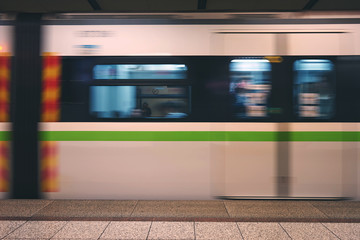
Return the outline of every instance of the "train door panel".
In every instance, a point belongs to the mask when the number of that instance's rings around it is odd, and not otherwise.
[[[306,141],[304,142],[295,142],[291,143],[291,162],[290,166],[291,178],[291,184],[290,197],[342,197],[342,173],[341,169],[342,165],[342,142],[322,142]],[[329,126],[329,130],[333,131],[335,126]],[[294,123],[293,129],[297,127]],[[311,127],[308,124],[307,127]]]
[[[299,58],[293,58],[293,63],[292,67],[293,71],[293,110],[294,122],[290,125],[291,139],[289,147],[290,151],[289,162],[289,170],[291,178],[289,196],[292,197],[325,197],[334,198],[343,197],[342,179],[343,149],[342,137],[343,125],[341,121],[342,116],[337,110],[338,79],[336,77],[336,59],[333,57],[303,57]]]
[[[337,79],[339,79],[337,86],[338,92],[337,97],[338,99],[337,104],[337,108],[343,124],[343,131],[350,133],[346,137],[344,133],[342,159],[343,157],[342,166],[342,179],[343,195],[346,197],[360,199],[360,191],[359,187],[360,179],[359,177],[360,167],[358,148],[359,149],[358,137],[354,136],[350,139],[351,134],[356,134],[360,130],[360,125],[357,123],[360,118],[360,97],[359,93],[360,89],[360,84],[359,80],[360,74],[360,58],[357,56],[343,56],[337,58]]]
[[[213,35],[212,51],[217,54],[247,56],[233,59],[230,64],[230,91],[234,99],[235,107],[232,121],[239,122],[236,130],[248,136],[256,136],[249,141],[246,137],[238,141],[226,141],[224,148],[225,173],[224,196],[231,197],[266,197],[287,196],[289,176],[288,165],[288,141],[277,142],[288,130],[289,124],[281,123],[291,118],[291,108],[292,100],[290,91],[292,74],[289,72],[288,59],[276,56],[287,54],[287,34],[274,31],[264,32],[244,32],[238,31],[221,32]],[[267,126],[260,134],[260,130],[263,123]]]
[[[232,197],[275,197],[277,188],[276,183],[276,143],[271,141],[237,141],[233,142],[226,142],[225,151],[225,196]],[[257,131],[257,126],[252,124],[250,128],[245,125],[241,125],[236,128],[246,131],[250,130]],[[269,132],[275,130],[276,126],[270,123],[265,123],[266,127],[269,131]]]
[[[223,168],[223,183],[222,195],[226,197],[274,197],[277,193],[277,180],[276,176],[277,172],[276,163],[276,137],[277,125],[270,121],[273,114],[270,110],[274,102],[272,98],[275,96],[273,85],[278,86],[273,82],[275,81],[272,70],[273,65],[268,59],[261,57],[240,57],[231,59],[229,66],[230,77],[229,88],[230,96],[232,96],[232,123],[222,123],[222,130],[225,134],[225,141],[217,144],[218,149],[222,145],[222,158],[217,161],[224,161]],[[217,128],[214,124],[212,128]]]

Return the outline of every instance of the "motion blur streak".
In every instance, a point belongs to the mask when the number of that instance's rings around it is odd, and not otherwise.
[[[9,93],[10,71],[10,59],[9,54],[3,52],[0,56],[0,122],[5,122],[9,121]],[[7,141],[1,141],[4,139],[0,139],[0,188],[0,192],[5,192],[9,191],[9,145]]]
[[[60,88],[60,76],[61,70],[60,57],[49,54],[45,54],[43,58],[43,85],[42,108],[42,121],[50,122],[54,122],[59,121],[60,112],[59,110]],[[51,141],[42,141],[41,144],[41,190],[44,192],[54,192],[58,191],[59,187],[58,180],[58,156],[57,149],[58,151],[58,146],[57,142]]]

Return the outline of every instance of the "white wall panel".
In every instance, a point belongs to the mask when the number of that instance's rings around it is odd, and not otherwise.
[[[69,141],[59,143],[59,192],[46,194],[50,199],[65,198],[80,199],[84,198],[97,199],[211,199],[210,186],[210,179],[209,144],[205,142],[73,142]]]
[[[291,184],[290,193],[292,197],[344,197],[360,199],[359,188],[360,179],[358,175],[360,162],[358,153],[359,145],[357,142],[346,141],[342,142],[290,142],[290,168]],[[358,131],[358,123],[291,123],[290,131],[324,131],[337,132],[341,131],[348,132],[354,132]]]
[[[240,197],[274,197],[276,194],[276,142],[267,142],[225,141],[221,142],[213,140],[210,144],[212,190],[213,196]],[[260,131],[275,131],[277,128],[277,123],[211,123],[210,129],[213,131],[252,131],[256,128]]]
[[[64,56],[79,55],[108,55],[112,56],[131,55],[206,55],[209,51],[209,34],[206,28],[199,26],[165,25],[98,25],[88,26],[71,25],[69,26],[44,26],[44,44],[42,52],[54,52]],[[86,45],[95,47],[87,49],[82,46]]]
[[[343,196],[348,197],[355,199],[360,200],[360,196],[359,192],[357,188],[358,184],[358,177],[359,173],[358,169],[357,169],[359,165],[358,160],[359,160],[358,155],[358,142],[354,141],[344,141],[342,144],[343,151],[342,152],[342,174]],[[358,123],[354,123],[348,122],[350,123],[342,123],[343,127],[343,131],[348,132],[357,132],[359,128]]]
[[[277,182],[276,173],[276,142],[226,142],[224,148],[225,146],[225,196],[238,196],[249,197],[253,196],[258,197],[271,197],[276,196],[276,186]]]
[[[219,38],[214,41],[213,52],[217,55],[263,55],[272,55],[276,54],[275,51],[275,34],[266,34],[238,33],[234,34],[216,34],[215,38]]]
[[[342,34],[336,33],[299,33],[295,34],[287,34],[288,40],[288,54],[291,55],[337,55],[341,54]]]
[[[276,44],[276,33],[287,34],[287,45],[284,49],[291,55],[351,55],[360,50],[359,35],[357,25],[323,24],[300,24],[294,25],[284,24],[282,25],[48,25],[43,27],[43,45],[42,52],[53,52],[63,56],[90,55],[128,56],[135,55],[240,55],[269,55],[284,54],[276,51],[282,46]],[[86,45],[97,47],[88,49],[81,47]]]
[[[290,197],[343,197],[342,166],[342,142],[291,142],[290,147],[290,174],[291,178]]]

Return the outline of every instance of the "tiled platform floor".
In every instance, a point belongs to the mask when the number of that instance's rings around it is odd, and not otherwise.
[[[360,223],[360,201],[299,201],[259,200],[224,200],[202,201],[135,201],[99,200],[0,200],[0,220],[12,220],[33,221],[37,220],[68,221],[179,221],[202,222],[347,222]]]
[[[0,239],[107,239],[208,239],[214,239],[218,240],[227,239],[331,239],[360,239],[360,223],[319,223],[269,222],[179,222],[139,221],[35,221],[0,221]]]
[[[360,202],[348,201],[276,201],[252,200],[232,201],[228,200],[200,201],[143,201],[79,200],[0,200],[0,239],[198,239],[339,239],[360,239]]]

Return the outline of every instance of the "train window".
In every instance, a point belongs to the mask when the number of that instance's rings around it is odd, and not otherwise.
[[[334,66],[330,60],[312,59],[310,60],[299,60],[295,61],[294,66],[295,76],[294,81],[295,110],[296,114],[299,118],[328,119],[332,117],[334,113],[334,102],[335,94],[334,90],[335,78]]]
[[[187,87],[180,86],[90,86],[90,111],[92,116],[99,118],[185,118],[189,113]]]
[[[269,61],[265,59],[236,59],[231,61],[230,66],[230,93],[233,97],[233,102],[235,109],[235,114],[237,118],[260,118],[267,117],[267,111],[268,101],[271,89],[271,83],[270,79],[271,69],[271,65]]]
[[[125,64],[118,64],[116,65],[98,65],[94,67],[94,79],[186,79],[186,73],[187,69],[184,64],[139,64],[135,65]]]
[[[96,65],[93,69],[93,78],[96,83],[90,86],[90,114],[96,118],[183,118],[188,116],[189,112],[189,94],[190,86],[186,86],[187,70],[185,64],[114,64],[110,65]],[[106,80],[111,80],[111,85],[107,85]]]

